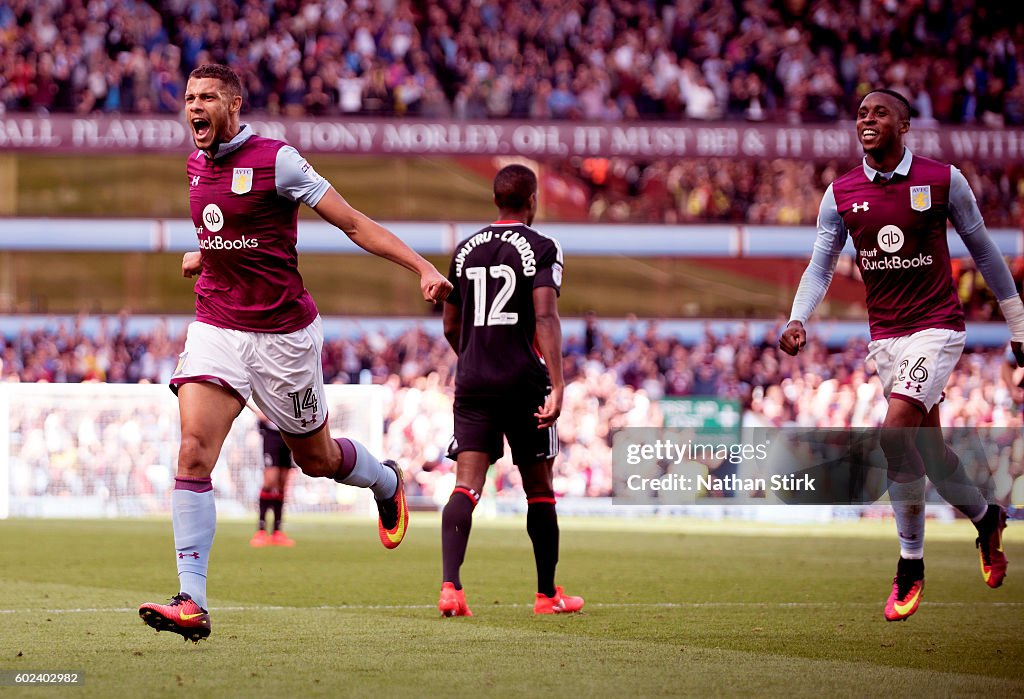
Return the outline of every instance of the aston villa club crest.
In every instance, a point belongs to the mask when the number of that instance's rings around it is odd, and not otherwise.
[[[922,212],[931,208],[931,194],[929,184],[922,186],[912,186],[910,190],[911,208],[916,211]]]
[[[251,191],[253,182],[253,168],[234,168],[231,190],[233,193],[241,195]]]

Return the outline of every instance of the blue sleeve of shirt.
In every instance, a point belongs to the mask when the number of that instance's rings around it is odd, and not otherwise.
[[[293,201],[300,201],[311,207],[315,207],[330,187],[330,183],[318,174],[293,146],[282,146],[278,152],[275,165],[275,182],[278,194],[283,197]]]
[[[949,198],[949,217],[975,262],[984,279],[999,301],[1012,297],[1017,295],[1015,283],[1003,257],[995,243],[988,233],[974,195],[965,177],[956,167],[951,166]]]
[[[831,282],[834,270],[846,241],[848,234],[844,223],[839,213],[832,185],[829,185],[822,198],[817,221],[817,234],[810,262],[802,277],[795,296],[789,320],[797,320],[804,324],[824,297]]]

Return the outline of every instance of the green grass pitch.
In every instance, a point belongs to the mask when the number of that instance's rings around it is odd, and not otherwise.
[[[181,696],[213,697],[768,696],[1024,696],[1024,548],[1013,525],[1008,531],[1009,578],[999,591],[982,584],[970,524],[929,522],[925,598],[917,614],[907,622],[888,624],[881,615],[897,556],[892,522],[773,526],[657,519],[609,521],[563,518],[559,582],[588,600],[583,615],[533,617],[533,559],[522,519],[476,521],[463,575],[473,619],[440,619],[435,606],[440,583],[439,520],[416,512],[407,540],[395,552],[382,549],[370,519],[296,516],[289,526],[296,548],[250,549],[251,522],[223,521],[219,524],[209,585],[214,634],[199,645],[144,627],[135,610],[143,601],[163,601],[176,591],[170,520],[63,521],[13,520],[0,522],[0,671],[85,671],[85,683],[74,688],[0,687],[0,696],[122,697]]]

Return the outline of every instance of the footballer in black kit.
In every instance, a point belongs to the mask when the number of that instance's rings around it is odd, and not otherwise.
[[[551,378],[535,341],[536,322],[533,294],[536,287],[550,287],[560,294],[563,259],[559,244],[519,221],[496,221],[457,245],[448,276],[454,288],[447,302],[457,308],[462,331],[459,338],[455,396],[455,438],[448,453],[453,460],[461,450],[485,451],[493,462],[502,456],[502,433],[507,436],[516,465],[556,456],[557,442],[554,425],[539,431],[534,414],[551,389]]]
[[[262,412],[255,408],[258,418],[258,428],[262,439],[264,468],[263,483],[259,498],[259,515],[258,528],[249,543],[252,547],[274,546],[294,547],[294,541],[282,530],[284,505],[288,483],[295,465],[292,453],[284,440],[278,427],[267,418]],[[270,513],[274,516],[272,532],[268,531],[267,520]]]
[[[538,583],[533,612],[539,615],[580,611],[584,599],[567,595],[553,583],[560,545],[553,480],[553,462],[559,448],[555,424],[560,413],[564,390],[561,345],[561,329],[557,306],[562,280],[563,258],[559,243],[531,228],[537,208],[537,176],[523,165],[510,165],[499,171],[494,180],[494,201],[499,211],[498,220],[462,241],[455,249],[448,277],[453,286],[444,309],[444,334],[458,356],[455,384],[454,433],[448,456],[457,461],[456,486],[442,514],[443,581],[438,607],[443,616],[471,616],[460,577],[475,510],[489,465],[502,457],[507,439],[527,497],[527,530],[533,544]]]

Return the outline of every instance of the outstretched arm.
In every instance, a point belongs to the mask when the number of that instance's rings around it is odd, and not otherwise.
[[[957,168],[951,167],[949,203],[949,216],[990,289],[994,292],[1011,333],[1011,347],[1018,366],[1024,366],[1024,304],[1017,292],[1013,278],[1000,251],[988,233],[974,196],[965,178]]]
[[[838,212],[831,184],[823,196],[818,215],[818,233],[810,261],[801,279],[795,295],[790,317],[790,321],[780,338],[780,348],[789,355],[796,355],[806,343],[806,334],[804,324],[824,297],[830,285],[836,265],[847,237],[846,228]]]
[[[366,251],[392,261],[420,275],[421,290],[425,299],[436,303],[444,300],[453,287],[431,264],[392,233],[349,205],[325,179],[318,174],[293,147],[285,145],[278,150],[275,165],[275,182],[278,195],[294,201],[300,201],[311,207],[324,219],[342,230],[358,245]]]
[[[412,249],[390,231],[349,205],[337,191],[330,188],[313,208],[323,219],[341,229],[358,245],[366,251],[394,262],[420,275],[421,290],[425,300],[437,303],[445,300],[453,286],[432,264]]]

